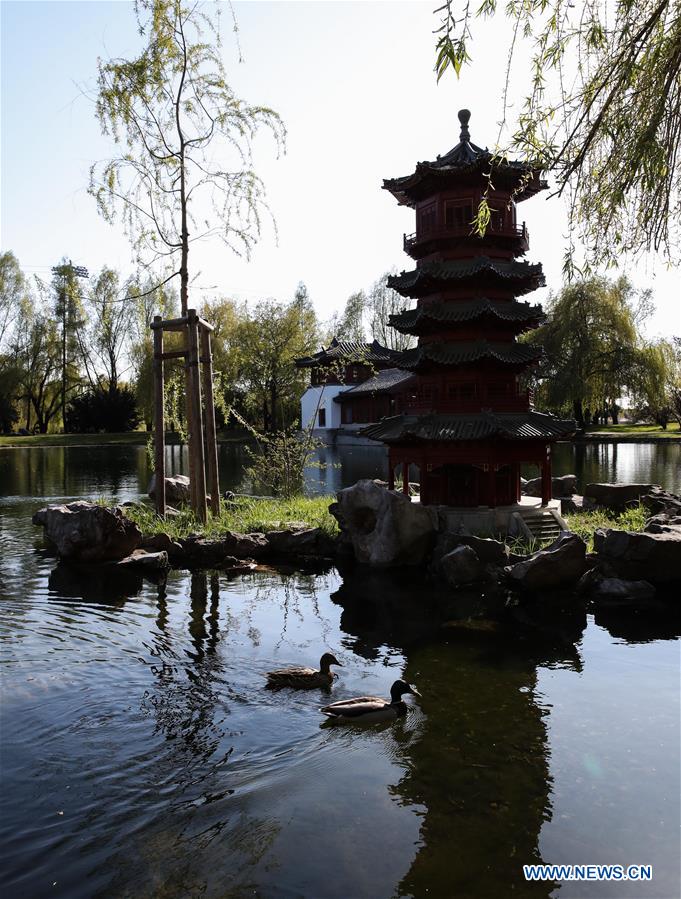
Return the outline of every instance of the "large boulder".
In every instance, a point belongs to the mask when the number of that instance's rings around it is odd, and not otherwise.
[[[432,556],[432,569],[435,573],[439,573],[439,566],[443,557],[459,546],[467,546],[472,548],[483,565],[490,565],[503,568],[509,564],[510,559],[508,545],[501,541],[468,534],[457,534],[445,532],[439,535]]]
[[[165,494],[166,502],[176,506],[190,503],[190,478],[184,475],[165,476]],[[156,492],[156,473],[154,473],[148,487],[148,494],[151,498],[155,498]]]
[[[573,474],[566,475],[552,478],[552,497],[558,498],[571,496],[577,492],[577,476]],[[539,498],[542,494],[542,478],[535,478],[525,481],[521,486],[521,492],[525,495]]]
[[[474,549],[465,545],[459,545],[440,559],[440,568],[445,578],[451,586],[457,587],[480,580],[484,573],[484,568]]]
[[[556,541],[549,546],[535,553],[526,560],[516,563],[507,570],[512,584],[526,590],[535,591],[551,588],[560,588],[569,586],[581,578],[587,568],[586,555],[586,544],[578,535],[563,531]]]
[[[598,529],[594,535],[594,549],[598,555],[599,563],[604,562],[620,577],[631,580],[645,580],[657,586],[681,583],[681,529],[671,529],[659,533],[622,531],[613,529]]]
[[[330,505],[329,512],[338,520],[341,531],[351,539],[355,557],[359,562],[377,566],[420,565],[432,548],[437,530],[437,514],[434,509],[412,502],[400,492],[390,491],[375,481],[364,479],[338,493],[337,502]]]
[[[676,515],[681,517],[681,497],[675,494],[670,493],[654,485],[650,491],[642,499],[642,503],[647,510],[653,515],[664,512]]]
[[[671,508],[671,510],[659,512],[648,519],[643,530],[650,533],[662,533],[666,532],[673,533],[677,532],[681,530],[681,513]]]
[[[646,495],[661,489],[659,485],[630,483],[593,483],[587,485],[584,492],[584,497],[591,500],[597,505],[616,512],[621,512],[641,502]]]
[[[320,528],[309,528],[304,526],[300,528],[290,527],[285,529],[268,532],[265,536],[267,544],[267,556],[280,561],[304,558],[316,559],[329,557],[335,554],[334,539]]]
[[[137,525],[127,518],[120,507],[107,507],[85,501],[78,501],[64,505],[52,505],[42,508],[33,515],[33,524],[44,526],[46,538],[56,547],[58,555],[62,558],[77,561],[116,561],[128,556],[139,546],[142,540],[142,534]]]
[[[655,598],[656,591],[653,585],[647,581],[643,580],[632,581],[619,578],[603,578],[595,584],[591,594],[593,600],[596,604],[635,606],[647,603]]]

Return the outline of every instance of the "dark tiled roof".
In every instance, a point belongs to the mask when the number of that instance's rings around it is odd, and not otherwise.
[[[424,416],[402,415],[385,418],[380,422],[362,429],[361,433],[371,439],[388,443],[417,440],[434,441],[460,441],[481,440],[496,437],[521,440],[542,439],[555,439],[568,436],[574,432],[576,423],[572,420],[561,420],[547,414],[530,411],[519,413],[503,413],[485,412],[470,414],[432,414]]]
[[[403,371],[397,368],[389,368],[381,371],[371,378],[334,397],[334,401],[340,403],[357,397],[380,393],[389,393],[403,389],[415,376],[408,372]]]
[[[358,341],[340,341],[334,337],[329,346],[310,356],[299,358],[295,360],[297,367],[309,367],[327,362],[345,361],[350,362],[391,362],[400,354],[382,345],[375,340],[369,344]]]
[[[483,277],[493,282],[506,281],[514,282],[514,290],[518,293],[526,293],[546,284],[541,265],[518,261],[511,261],[492,259],[486,256],[479,256],[472,259],[425,263],[415,270],[389,277],[388,286],[407,296],[419,296],[437,283],[441,282],[463,280],[475,278],[477,282]]]
[[[437,365],[459,365],[472,363],[484,359],[490,359],[511,365],[523,365],[537,361],[541,358],[543,351],[541,347],[525,344],[490,342],[485,340],[473,341],[443,342],[426,343],[402,353],[399,363],[401,368],[412,371],[422,367],[424,363],[431,362]]]
[[[466,322],[488,316],[502,321],[539,324],[545,320],[545,316],[540,305],[534,305],[512,301],[500,301],[481,298],[470,301],[435,302],[391,315],[389,321],[391,326],[404,333],[410,333],[422,322],[451,323]]]
[[[509,160],[471,143],[468,128],[470,114],[463,110],[458,114],[462,127],[459,143],[444,155],[431,162],[418,162],[413,174],[404,177],[384,180],[383,187],[392,193],[401,204],[412,206],[419,197],[426,194],[430,188],[439,190],[437,183],[453,179],[460,180],[474,174],[487,175],[492,169],[494,185],[498,187],[520,187],[514,198],[518,202],[535,194],[547,186],[540,176],[540,170],[526,162]]]

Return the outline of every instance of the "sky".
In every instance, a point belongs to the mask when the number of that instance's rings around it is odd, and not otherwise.
[[[252,302],[269,297],[287,301],[303,280],[321,318],[328,319],[354,291],[368,287],[387,270],[414,267],[402,250],[402,235],[415,229],[413,213],[381,188],[383,179],[412,173],[416,162],[444,154],[459,141],[458,109],[470,108],[472,142],[493,148],[497,137],[509,30],[502,18],[477,30],[472,65],[465,67],[459,80],[450,72],[437,84],[433,69],[437,2],[363,2],[255,2],[233,4],[243,63],[226,12],[223,53],[229,82],[240,97],[274,108],[283,117],[288,133],[286,153],[277,158],[274,142],[265,134],[255,142],[255,165],[264,182],[278,231],[267,225],[250,260],[238,257],[216,239],[192,246],[194,301],[223,295]],[[16,254],[25,272],[49,278],[51,268],[64,256],[96,273],[105,264],[129,275],[134,270],[130,245],[120,225],[112,227],[101,219],[87,190],[90,165],[116,154],[111,140],[100,133],[93,102],[98,57],[132,56],[140,45],[129,0],[74,2],[35,0],[1,0],[0,7],[1,50],[0,123],[0,246]],[[530,234],[529,261],[543,263],[548,286],[530,298],[538,302],[560,287],[566,228],[564,202],[541,195],[520,205],[517,218],[526,221]],[[656,311],[646,326],[649,337],[681,335],[681,274],[651,256],[626,269],[636,287],[653,289]]]

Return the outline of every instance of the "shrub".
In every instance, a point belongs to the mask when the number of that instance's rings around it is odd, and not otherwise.
[[[134,391],[126,385],[111,391],[101,388],[95,388],[73,399],[67,410],[68,425],[71,431],[83,433],[92,432],[101,432],[116,433],[134,430],[139,423],[140,419]]]

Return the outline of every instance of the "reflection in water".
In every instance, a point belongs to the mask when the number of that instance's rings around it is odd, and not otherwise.
[[[144,448],[94,450],[0,452],[0,661],[2,674],[0,880],[4,894],[15,896],[299,896],[324,898],[557,896],[567,899],[641,899],[678,894],[679,752],[678,629],[661,621],[642,626],[621,612],[585,624],[583,611],[567,617],[557,596],[541,598],[532,633],[510,608],[502,632],[443,630],[443,620],[478,615],[484,603],[476,592],[441,593],[410,572],[259,572],[233,579],[222,573],[172,573],[156,586],[128,572],[100,577],[53,562],[29,520],[44,495],[56,499],[116,492],[120,500],[135,498],[147,485]],[[329,701],[324,692],[264,691],[266,671],[292,663],[315,663],[327,648],[343,662],[333,698],[386,693],[398,675],[416,683],[424,696],[406,717],[388,726],[323,729],[317,707]],[[656,878],[648,891],[598,884],[588,893],[578,884],[524,884],[520,867],[541,857],[548,862],[654,862]],[[345,467],[311,471],[325,490],[373,472],[359,449]],[[238,485],[239,447],[221,449],[225,487]],[[632,447],[607,448],[600,463],[623,466]],[[659,457],[662,474],[679,462],[678,447],[662,447]],[[586,446],[580,476],[590,481],[599,455]],[[674,484],[651,471],[635,478]],[[176,471],[184,462],[174,448]],[[575,470],[571,456],[561,471]]]
[[[150,477],[145,447],[109,446],[105,447],[69,447],[0,449],[0,496],[27,496],[45,499],[80,496],[114,496],[120,500],[133,499],[146,492]],[[681,492],[681,442],[655,444],[557,444],[552,454],[555,475],[576,473],[580,492],[587,483],[601,481],[629,481],[658,483],[670,491]],[[330,494],[365,477],[386,477],[385,453],[383,447],[353,447],[326,447],[318,451],[315,462],[306,470],[306,487],[310,494]],[[238,442],[219,445],[220,478],[223,489],[240,490],[249,486],[244,480],[244,469],[247,463],[244,446]],[[167,450],[167,471],[172,474],[187,473],[186,447],[170,446]],[[534,472],[528,469],[525,474],[533,477]]]
[[[550,896],[556,884],[526,885],[522,875],[522,863],[542,863],[538,847],[542,825],[551,819],[548,739],[544,719],[548,711],[535,698],[537,660],[515,654],[498,634],[481,634],[479,640],[435,640],[447,602],[434,591],[421,590],[418,605],[405,602],[408,589],[395,578],[383,580],[387,590],[368,608],[365,595],[357,594],[346,581],[332,599],[343,604],[342,626],[351,636],[352,650],[377,661],[386,650],[384,641],[400,640],[405,649],[406,679],[417,684],[422,693],[419,727],[414,731],[396,724],[393,732],[406,773],[388,789],[396,802],[423,808],[417,855],[397,888],[398,896],[455,895],[492,898],[501,895]],[[573,665],[574,646],[566,659],[560,654],[542,655],[542,663]]]
[[[49,575],[48,586],[50,593],[61,600],[71,598],[88,602],[113,603],[122,603],[128,598],[137,596],[143,588],[143,578],[140,573],[128,568],[119,569],[111,567],[73,565],[66,562],[59,562]]]

